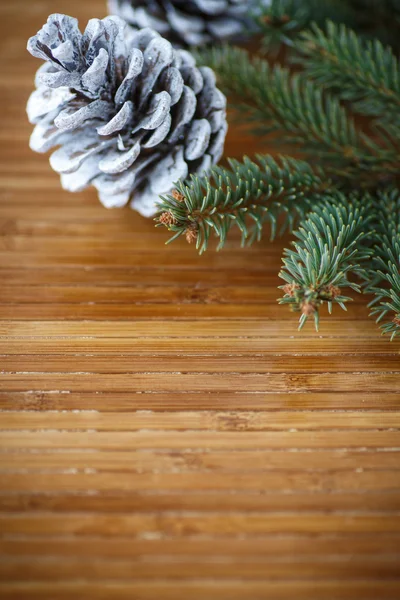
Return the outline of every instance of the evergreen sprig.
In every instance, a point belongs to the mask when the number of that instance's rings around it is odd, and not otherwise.
[[[263,50],[269,52],[278,50],[281,44],[293,48],[301,33],[309,27],[312,22],[322,24],[328,19],[334,19],[344,21],[349,24],[355,25],[357,12],[350,6],[348,0],[309,0],[305,2],[298,0],[272,0],[270,4],[264,6],[254,15],[262,35]]]
[[[395,53],[380,41],[367,41],[373,31],[379,31],[379,39],[393,39],[392,15],[400,18],[400,0],[349,0],[344,3],[357,14],[357,22],[363,29],[363,36],[335,23],[343,18],[334,13],[333,22],[319,21],[319,12],[315,12],[316,23],[310,24],[311,14],[306,12],[315,0],[274,0],[264,13],[264,30],[279,31],[280,40],[291,46],[303,70],[270,65],[265,58],[251,57],[244,49],[221,47],[205,50],[198,58],[213,67],[222,87],[235,102],[242,121],[253,126],[254,132],[262,138],[273,132],[279,132],[279,142],[290,145],[296,153],[306,155],[309,163],[284,157],[277,162],[269,156],[228,161],[229,167],[214,167],[209,175],[193,177],[190,182],[178,182],[173,193],[162,200],[157,224],[164,225],[174,234],[172,239],[184,234],[189,242],[195,241],[200,253],[206,249],[211,235],[215,234],[219,241],[218,248],[223,246],[232,227],[239,227],[244,245],[260,238],[266,224],[271,232],[271,238],[285,230],[294,231],[295,243],[284,252],[283,267],[280,275],[285,282],[281,303],[300,313],[300,329],[311,317],[318,330],[321,306],[327,302],[329,313],[335,303],[344,309],[351,298],[346,290],[365,291],[374,295],[371,305],[372,313],[382,325],[382,330],[393,338],[400,333],[400,194],[398,188],[400,157],[400,65]],[[317,1],[322,13],[330,5],[342,5],[341,0],[330,0],[326,3]],[[312,165],[316,158],[321,166],[318,172]]]
[[[400,333],[400,193],[398,189],[392,189],[379,194],[375,204],[376,238],[372,268],[369,274],[372,283],[367,289],[374,294],[374,298],[370,304],[372,308],[371,315],[376,316],[377,323],[383,321],[381,328],[384,334],[390,334],[392,340]]]
[[[278,66],[270,67],[267,61],[258,57],[251,58],[245,50],[226,46],[206,50],[201,53],[201,60],[210,66],[217,72],[220,85],[228,95],[235,95],[241,100],[237,106],[241,113],[242,119],[253,125],[257,123],[257,133],[265,135],[274,131],[282,132],[279,141],[296,147],[297,151],[306,155],[318,156],[327,171],[333,175],[352,179],[356,175],[368,183],[374,171],[393,173],[398,173],[399,155],[394,145],[386,142],[382,145],[357,129],[352,117],[341,104],[337,97],[324,92],[322,86],[306,77],[301,73],[292,73],[289,69]]]
[[[371,255],[370,243],[371,239],[370,223],[372,219],[370,199],[366,196],[359,198],[348,198],[339,193],[316,206],[294,234],[297,239],[293,244],[293,248],[284,251],[283,268],[279,276],[287,282],[283,287],[284,297],[280,300],[280,304],[289,304],[292,310],[301,312],[299,329],[301,329],[309,318],[313,318],[317,331],[319,324],[319,311],[322,304],[327,301],[330,313],[334,302],[346,310],[345,303],[352,299],[342,293],[342,288],[350,288],[360,293],[361,289],[359,284],[349,279],[350,276],[365,276],[365,262]]]
[[[368,116],[377,117],[381,120],[400,124],[400,64],[390,47],[386,47],[378,40],[364,40],[342,24],[337,24],[328,20],[325,31],[314,23],[308,31],[303,33],[297,47],[303,55],[300,59],[308,75],[314,80],[326,87],[332,88],[341,98],[352,102],[356,112]]]
[[[184,234],[189,242],[196,240],[196,245],[201,253],[206,250],[211,232],[215,233],[219,241],[218,248],[222,248],[231,228],[235,226],[241,230],[242,244],[250,244],[261,238],[263,227],[268,223],[272,239],[287,230],[292,230],[329,185],[329,181],[303,161],[282,157],[278,161],[269,156],[258,156],[255,162],[246,157],[240,162],[234,159],[229,160],[230,169],[219,166],[212,168],[210,176],[193,176],[189,183],[179,182],[173,194],[163,198],[159,207],[160,213],[158,220],[159,224],[164,225],[175,234],[170,241]]]
[[[292,49],[296,46],[301,34],[315,24],[324,29],[327,20],[331,20],[337,23],[342,23],[354,29],[365,39],[375,37],[385,44],[389,43],[398,48],[398,28],[400,21],[400,5],[399,0],[272,0],[268,6],[262,6],[261,10],[256,12],[255,17],[263,37],[262,41],[264,50],[274,54],[282,45]]]

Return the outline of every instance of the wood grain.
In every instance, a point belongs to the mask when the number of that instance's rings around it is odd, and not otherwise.
[[[64,192],[46,157],[33,154],[26,145],[31,131],[24,112],[38,63],[26,54],[26,41],[54,10],[76,15],[83,26],[90,17],[105,15],[104,0],[8,1],[0,2],[2,72],[0,76],[0,279],[0,597],[5,600],[210,600],[398,600],[400,594],[400,346],[383,339],[369,317],[365,299],[357,294],[348,311],[323,317],[320,334],[309,327],[298,334],[295,317],[277,305],[280,261],[285,240],[271,245],[267,239],[249,249],[240,250],[238,234],[231,235],[226,251],[199,256],[181,240],[165,248],[166,234],[132,211],[108,211],[100,206],[93,190],[74,195]],[[266,150],[241,127],[231,126],[226,151],[231,157]]]

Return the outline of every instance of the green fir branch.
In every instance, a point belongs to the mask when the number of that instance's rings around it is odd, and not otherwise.
[[[226,93],[239,97],[242,120],[250,124],[259,123],[258,130],[262,134],[278,131],[283,133],[279,141],[296,147],[297,152],[313,157],[317,155],[326,170],[333,175],[349,178],[356,176],[367,182],[379,172],[398,173],[399,154],[392,146],[383,148],[367,136],[357,130],[352,118],[336,97],[325,93],[321,85],[308,79],[301,73],[292,74],[288,69],[278,66],[270,67],[267,61],[256,57],[251,59],[245,50],[226,46],[206,50],[201,53],[201,60],[212,67],[217,73],[220,84]]]
[[[285,296],[280,300],[280,304],[288,304],[292,310],[301,312],[299,329],[301,329],[309,318],[313,318],[317,331],[319,326],[319,313],[321,305],[326,301],[330,313],[334,302],[346,310],[345,303],[352,299],[342,293],[342,288],[350,288],[358,292],[361,286],[348,278],[356,276],[366,277],[365,261],[370,257],[371,225],[372,218],[371,201],[368,196],[346,198],[342,193],[337,193],[319,204],[309,213],[300,227],[294,234],[298,240],[293,243],[293,248],[284,251],[283,268],[279,276],[287,283],[281,287]]]
[[[254,17],[263,37],[262,42],[264,52],[275,53],[281,45],[293,49],[301,35],[314,23],[324,29],[327,20],[331,20],[336,23],[342,23],[356,30],[364,39],[377,38],[383,43],[399,48],[398,29],[400,22],[400,5],[399,0],[273,0],[268,6],[262,6],[260,10],[256,11]]]
[[[296,47],[302,54],[300,60],[308,76],[325,87],[333,89],[342,99],[353,102],[354,111],[367,116],[376,117],[383,121],[400,124],[400,64],[390,47],[386,47],[377,39],[367,41],[346,26],[329,21],[326,25],[326,32],[313,23],[310,30],[303,33]]]
[[[328,19],[340,20],[352,25],[356,24],[357,11],[350,7],[348,0],[309,0],[305,2],[301,0],[274,0],[267,6],[263,6],[260,11],[256,11],[255,18],[262,35],[262,43],[264,51],[271,53],[279,49],[283,45],[293,48],[301,33],[308,28],[314,22],[322,25]]]
[[[310,7],[296,0],[272,0],[271,4],[262,8],[261,13],[256,15],[256,20],[262,35],[262,47],[265,52],[276,52],[283,45],[290,47],[294,47],[294,42],[302,31],[309,26],[312,18],[312,12]]]
[[[173,194],[163,198],[159,208],[158,225],[165,225],[174,235],[170,241],[184,234],[188,242],[196,241],[196,246],[200,253],[206,251],[210,235],[214,233],[219,240],[218,249],[222,248],[232,227],[238,227],[241,232],[242,244],[250,244],[261,238],[264,226],[268,225],[270,229],[271,239],[287,230],[291,231],[330,184],[329,180],[323,177],[322,172],[318,173],[303,161],[282,157],[277,161],[269,156],[258,156],[255,162],[246,157],[240,162],[233,159],[229,160],[230,169],[219,166],[214,167],[209,176],[193,176],[190,182],[179,182]]]
[[[264,136],[272,132],[279,133],[279,142],[308,157],[309,163],[285,157],[277,160],[265,155],[241,161],[230,159],[228,167],[215,166],[208,175],[193,176],[189,182],[177,182],[175,191],[161,199],[157,221],[173,234],[171,240],[183,235],[202,252],[206,250],[211,235],[218,239],[218,249],[223,247],[232,228],[240,229],[242,245],[259,241],[266,227],[273,238],[286,230],[293,231],[296,239],[284,255],[281,277],[284,281],[281,303],[300,313],[300,329],[310,317],[318,330],[321,306],[326,302],[330,313],[335,303],[345,309],[350,297],[347,290],[373,292],[374,298],[370,304],[372,313],[382,325],[382,331],[393,338],[400,333],[400,191],[387,187],[395,185],[399,170],[400,154],[400,67],[394,52],[377,41],[369,41],[343,26],[330,22],[318,22],[317,11],[313,16],[317,21],[307,33],[303,29],[311,24],[305,12],[295,23],[294,14],[299,7],[309,7],[314,3],[300,0],[273,0],[263,26],[279,31],[280,40],[302,53],[300,60],[305,70],[297,73],[278,65],[272,66],[263,58],[251,58],[245,50],[224,46],[202,51],[198,56],[200,61],[213,67],[223,88],[236,102],[242,121],[252,126],[257,134]],[[348,0],[347,5],[360,14],[366,37],[374,30],[374,17],[364,15],[375,0]],[[382,28],[390,17],[389,6],[400,10],[400,0],[382,0],[376,12],[379,18],[375,28]],[[353,120],[351,109],[369,118]],[[310,166],[316,159],[321,166],[318,170]]]
[[[384,322],[381,326],[383,334],[389,334],[392,341],[400,332],[400,192],[395,188],[379,194],[375,204],[376,236],[376,243],[374,249],[374,259],[372,268],[369,274],[372,282],[367,289],[375,296],[369,305],[372,309],[371,314],[376,317],[377,322]]]

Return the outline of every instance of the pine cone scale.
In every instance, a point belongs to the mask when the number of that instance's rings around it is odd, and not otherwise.
[[[112,146],[112,140],[105,140],[98,144],[96,134],[87,130],[84,145],[79,135],[77,135],[59,148],[50,156],[50,164],[55,171],[61,174],[66,174],[75,172],[89,156],[98,155]]]
[[[185,158],[192,161],[201,158],[206,151],[209,145],[211,134],[211,124],[205,119],[199,119],[192,122],[189,134],[190,140],[185,152]]]
[[[167,114],[165,119],[150,135],[146,136],[145,141],[142,140],[142,148],[152,148],[157,146],[163,142],[168,135],[171,128],[172,119],[170,114]]]
[[[133,105],[131,101],[126,101],[116,115],[109,120],[105,125],[96,128],[99,135],[104,136],[108,136],[120,131],[124,129],[127,124],[132,120],[134,110]]]
[[[99,169],[103,172],[110,175],[122,173],[133,165],[140,153],[140,143],[136,143],[127,151],[123,153],[118,152],[114,151],[115,152],[110,153],[103,159],[99,163]]]

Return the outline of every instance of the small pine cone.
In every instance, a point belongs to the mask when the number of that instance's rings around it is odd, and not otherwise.
[[[315,303],[306,301],[304,301],[301,305],[301,312],[308,317],[314,315],[317,309]]]
[[[173,191],[172,189],[171,196],[178,202],[184,202],[185,200],[185,196],[176,189],[174,189]]]
[[[176,223],[176,220],[172,213],[168,211],[167,212],[163,212],[158,218],[159,223],[163,224],[167,227]]]
[[[194,223],[186,229],[185,235],[186,241],[190,244],[196,241],[198,236],[197,227]]]
[[[287,285],[283,286],[283,290],[286,295],[290,297],[294,297],[297,290],[300,289],[299,286],[293,283],[291,284],[285,284]]]
[[[249,12],[257,7],[259,0],[109,0],[109,8],[110,14],[115,14],[123,18],[131,25],[138,28],[150,27],[156,30],[176,45],[183,46],[197,46],[216,41],[242,36],[250,26]]]
[[[330,284],[326,287],[325,292],[327,294],[328,298],[334,299],[341,295],[341,290],[339,287],[332,284]]]
[[[216,87],[214,72],[208,67],[197,68],[193,56],[186,51],[173,49],[170,43],[153,30],[144,29],[124,34],[126,23],[117,17],[90,20],[83,35],[79,30],[77,20],[69,16],[53,14],[37,35],[28,40],[28,49],[31,54],[47,62],[37,71],[36,88],[29,99],[27,109],[29,120],[36,125],[29,144],[34,151],[43,152],[59,146],[50,158],[50,165],[60,174],[64,190],[80,191],[92,184],[98,191],[101,202],[107,207],[122,207],[132,198],[131,206],[145,216],[154,215],[159,195],[170,194],[175,182],[192,174],[205,172],[221,157],[226,133],[226,98]]]

